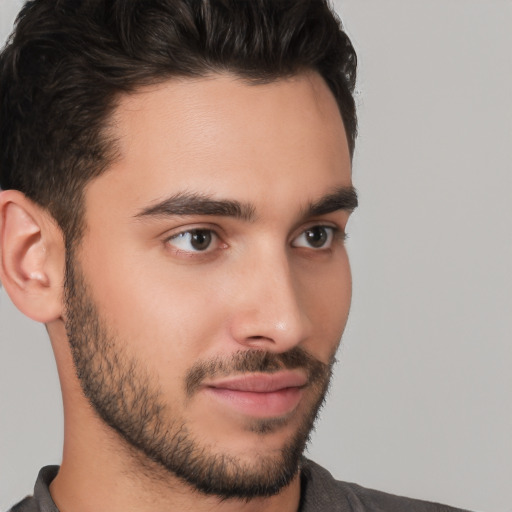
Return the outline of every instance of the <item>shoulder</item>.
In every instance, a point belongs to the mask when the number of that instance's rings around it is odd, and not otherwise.
[[[330,511],[335,512],[465,512],[461,510],[436,503],[412,499],[365,488],[359,485],[335,480],[329,472],[312,461],[304,460],[301,472],[301,487],[302,491],[300,512]]]

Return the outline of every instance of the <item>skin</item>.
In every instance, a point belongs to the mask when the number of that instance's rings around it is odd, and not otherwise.
[[[351,277],[343,236],[351,210],[341,209],[321,215],[303,216],[309,205],[343,187],[351,187],[351,164],[344,128],[334,97],[318,74],[309,73],[263,85],[249,85],[231,75],[221,74],[199,79],[172,80],[121,98],[110,128],[119,144],[119,157],[108,171],[90,183],[85,190],[86,232],[74,256],[95,307],[122,350],[148,374],[164,401],[168,423],[178,417],[210,452],[230,454],[247,469],[255,469],[261,457],[274,458],[293,436],[318,398],[318,392],[306,385],[298,405],[287,413],[282,425],[262,435],[247,426],[255,419],[214,399],[201,389],[187,400],[184,384],[187,373],[197,361],[228,360],[236,353],[255,350],[281,354],[298,347],[326,365],[333,359],[347,319],[351,295]],[[300,484],[298,475],[276,495],[247,501],[227,500],[201,494],[137,452],[99,418],[84,395],[75,373],[66,328],[66,308],[62,293],[64,277],[64,247],[60,231],[48,214],[14,190],[1,193],[2,281],[17,306],[29,316],[46,323],[56,357],[63,394],[65,418],[65,443],[61,469],[50,490],[60,512],[175,510],[295,511],[299,508]],[[218,200],[234,200],[251,206],[252,219],[203,214],[139,216],[141,212],[177,193],[203,194]],[[187,233],[194,229],[213,230],[213,243],[204,251],[194,251]],[[332,241],[319,248],[309,245],[304,232],[315,226],[324,226]]]

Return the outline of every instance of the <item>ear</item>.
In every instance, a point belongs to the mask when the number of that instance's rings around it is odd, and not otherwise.
[[[65,252],[62,232],[50,214],[30,200],[19,191],[7,190],[0,193],[0,279],[12,301],[20,311],[34,320],[45,323],[58,319],[62,314],[62,289],[64,277],[64,262]]]

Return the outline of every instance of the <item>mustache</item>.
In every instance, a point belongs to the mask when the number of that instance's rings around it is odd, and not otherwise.
[[[282,353],[275,353],[258,350],[237,351],[228,358],[216,358],[205,361],[199,361],[194,364],[187,373],[185,380],[186,393],[189,398],[200,388],[205,379],[230,376],[237,374],[260,372],[272,374],[284,369],[301,369],[306,372],[309,385],[317,385],[324,382],[330,378],[335,358],[326,364],[317,359],[300,347],[295,347],[289,351]]]

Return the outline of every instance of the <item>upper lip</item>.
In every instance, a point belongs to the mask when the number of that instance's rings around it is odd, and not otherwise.
[[[235,391],[267,393],[274,392],[288,388],[299,387],[304,387],[307,383],[307,377],[302,373],[287,371],[282,371],[270,374],[266,373],[256,373],[237,375],[205,383],[206,387],[231,390]]]

